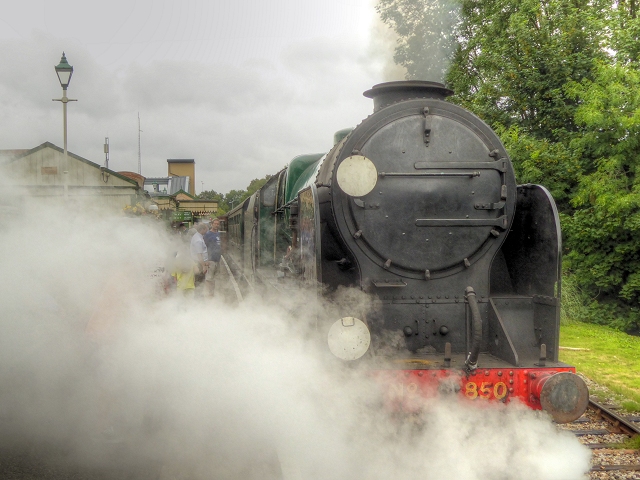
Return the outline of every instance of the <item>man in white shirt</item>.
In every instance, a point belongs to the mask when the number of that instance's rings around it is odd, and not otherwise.
[[[190,253],[192,259],[196,264],[195,286],[198,291],[198,287],[204,280],[208,265],[208,257],[207,248],[202,235],[208,231],[208,225],[204,223],[200,223],[196,225],[196,233],[192,236],[190,244]]]

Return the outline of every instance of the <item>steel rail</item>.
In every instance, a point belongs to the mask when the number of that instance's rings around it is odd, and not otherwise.
[[[640,428],[598,402],[590,399],[588,405],[589,410],[593,411],[600,419],[608,423],[610,426],[609,430],[603,430],[599,431],[595,430],[587,431],[572,431],[576,436],[580,436],[584,434],[597,435],[605,435],[608,433],[621,433],[633,437],[640,434]],[[589,472],[640,471],[640,464],[598,464],[592,466]],[[621,444],[605,444],[599,443],[597,444],[585,444],[586,447],[592,450],[604,450],[608,449],[617,450]]]
[[[624,433],[629,435],[632,437],[640,435],[640,427],[633,424],[614,412],[608,409],[599,403],[590,399],[589,402],[588,408],[595,412],[598,416],[609,423],[615,429],[620,433]]]
[[[599,465],[593,466],[590,470],[590,472],[611,471],[640,471],[640,465],[636,464],[630,464],[628,465]],[[633,477],[636,478],[638,477]]]

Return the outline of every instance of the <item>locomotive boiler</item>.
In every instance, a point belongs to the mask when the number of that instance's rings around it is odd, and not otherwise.
[[[334,355],[345,361],[364,362],[386,390],[385,399],[391,408],[411,408],[417,398],[449,392],[475,400],[486,399],[506,402],[516,398],[535,409],[545,409],[558,423],[576,420],[587,408],[588,388],[572,367],[558,361],[561,284],[561,236],[557,209],[549,192],[540,185],[517,185],[511,162],[497,135],[474,114],[444,99],[453,93],[442,84],[420,80],[378,84],[363,94],[373,99],[374,112],[355,128],[339,131],[329,153],[300,155],[274,176],[261,189],[228,214],[228,253],[247,282],[277,291],[308,290],[328,298],[346,289],[357,289],[366,299],[366,307],[337,306],[330,315],[317,312],[317,329]]]

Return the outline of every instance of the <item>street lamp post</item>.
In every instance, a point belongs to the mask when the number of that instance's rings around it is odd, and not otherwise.
[[[67,96],[67,88],[70,82],[71,77],[73,73],[73,67],[68,63],[64,52],[63,52],[60,63],[54,67],[63,91],[62,99],[51,99],[54,101],[60,101],[63,105],[63,124],[64,146],[64,167],[63,174],[64,194],[65,202],[68,198],[68,165],[67,142],[67,103],[70,101],[78,101],[75,99],[69,99]]]

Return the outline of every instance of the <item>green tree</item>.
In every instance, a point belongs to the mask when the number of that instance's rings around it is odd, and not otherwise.
[[[572,200],[575,212],[563,219],[568,250],[567,263],[581,286],[595,301],[590,308],[593,319],[623,327],[640,324],[638,305],[640,295],[640,76],[636,69],[623,65],[610,65],[602,63],[598,65],[596,79],[567,84],[567,94],[581,102],[576,112],[576,121],[583,129],[583,134],[574,138],[570,146],[594,164],[594,169],[581,175],[578,189]]]
[[[254,193],[259,189],[266,184],[266,183],[271,177],[271,175],[266,175],[264,178],[260,179],[253,179],[248,186],[246,190],[246,197],[244,198],[247,198]]]
[[[599,46],[603,36],[605,14],[610,6],[597,0],[462,0],[461,21],[458,31],[458,47],[447,79],[456,94],[453,100],[473,111],[495,128],[501,126],[508,128],[516,124],[522,133],[553,142],[565,140],[566,132],[578,131],[574,118],[577,102],[565,94],[564,85],[568,82],[592,78],[593,60],[606,56]]]
[[[226,213],[241,203],[250,196],[261,188],[271,177],[271,175],[267,175],[261,179],[253,179],[249,184],[246,190],[232,190],[225,194],[219,193],[213,190],[201,192],[202,193],[195,198],[206,200],[214,200],[218,201],[218,213],[222,214]]]
[[[497,131],[512,159],[519,184],[530,183],[544,185],[552,194],[560,211],[569,212],[573,209],[570,203],[577,187],[578,178],[583,167],[583,162],[579,152],[572,148],[568,142],[554,142],[544,138],[539,138],[527,133],[516,124],[508,128],[498,127]]]
[[[626,65],[634,65],[637,67],[640,62],[640,20],[637,15],[637,9],[636,0],[623,0],[618,2],[615,9],[612,9],[612,14],[611,43],[610,48],[612,52],[615,52],[615,56],[619,64]]]
[[[224,194],[219,193],[214,190],[208,190],[206,191],[202,191],[198,196],[197,194],[196,198],[202,200],[207,200],[211,201],[212,200],[216,201],[221,202],[224,196]]]
[[[236,190],[234,189],[225,194],[224,201],[227,207],[227,210],[230,210],[239,205],[242,201],[248,197],[246,190]]]

